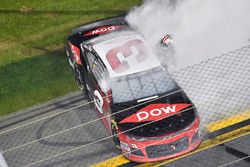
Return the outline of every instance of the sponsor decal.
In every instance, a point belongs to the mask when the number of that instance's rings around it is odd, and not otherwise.
[[[119,122],[120,123],[127,123],[132,122],[136,123],[152,121],[160,120],[175,114],[188,107],[192,105],[190,104],[181,103],[179,104],[151,104],[141,109],[137,112],[136,113],[131,115]]]
[[[100,35],[109,33],[115,30],[117,30],[122,28],[124,27],[119,25],[115,25],[113,26],[105,26],[97,28],[83,35],[85,35],[85,36]]]
[[[120,145],[122,150],[126,152],[130,152],[130,148],[128,144],[124,142],[120,141]]]
[[[139,149],[138,148],[136,144],[131,144],[131,147],[135,149]]]
[[[80,49],[69,42],[69,45],[71,50],[73,54],[74,59],[77,64],[82,65],[82,63],[80,57]]]
[[[111,49],[107,52],[106,57],[113,70],[118,73],[120,73],[126,71],[128,68],[129,70],[129,64],[127,60],[128,57],[134,57],[136,62],[139,63],[143,61],[148,57],[146,48],[144,46],[142,41],[137,39],[133,39],[135,40],[130,40],[125,43],[121,46],[116,47]]]
[[[103,110],[102,109],[104,102],[104,101],[99,91],[97,90],[95,90],[94,93],[95,97],[94,98],[94,102],[96,107],[101,114],[103,114]]]

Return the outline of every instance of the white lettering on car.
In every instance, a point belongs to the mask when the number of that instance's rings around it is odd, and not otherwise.
[[[92,31],[92,35],[98,34],[102,32],[111,31],[115,30],[115,27],[113,26],[109,26],[111,27],[103,27],[99,29],[94,30]]]
[[[112,32],[113,31],[121,28],[124,26],[118,25],[115,25],[111,26],[107,26],[99,27],[83,35],[87,36],[96,35],[100,35]]]
[[[119,123],[139,122],[142,122],[155,121],[163,119],[173,115],[190,106],[192,106],[192,104],[183,103],[173,104],[162,103],[160,104],[151,104],[146,106],[135,113],[125,118],[121,121]]]
[[[150,113],[152,116],[158,116],[162,114],[160,113],[162,113],[160,109],[153,109],[155,110],[151,110]]]
[[[100,30],[97,29],[97,30],[92,31],[92,35],[100,33]]]
[[[166,114],[170,113],[171,111],[173,114],[176,110],[176,106],[175,105],[171,108],[172,107],[161,108]],[[169,112],[169,111],[170,111],[170,112]]]
[[[94,92],[95,98],[94,96],[94,101],[95,105],[100,113],[102,114],[103,112],[102,108],[104,103],[104,101],[99,91],[97,90],[95,90]]]
[[[144,120],[145,119],[149,117],[149,113],[143,111],[141,112],[140,112],[136,114],[138,119],[138,121]]]
[[[165,114],[169,114],[170,112],[175,113],[176,109],[176,108],[175,104],[174,106],[170,107],[172,106],[168,106],[164,108],[154,109],[149,112],[143,111],[137,113],[136,115],[139,122],[148,118],[151,116],[156,117],[154,116],[159,116],[165,113]]]

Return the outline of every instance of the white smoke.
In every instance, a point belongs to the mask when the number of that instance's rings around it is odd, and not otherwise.
[[[140,32],[152,46],[157,46],[157,44],[164,35],[168,34],[172,34],[176,53],[177,54],[176,61],[176,66],[182,68],[188,65],[191,65],[215,56],[223,54],[249,44],[250,32],[250,0],[181,0],[177,1],[169,0],[145,0],[142,5],[131,10],[127,17],[129,24]]]

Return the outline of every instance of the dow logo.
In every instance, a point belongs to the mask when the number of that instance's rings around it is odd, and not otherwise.
[[[123,26],[118,25],[115,25],[111,26],[107,26],[99,27],[83,35],[87,36],[96,35],[100,35],[112,32],[112,31],[117,30],[123,28]]]
[[[141,109],[137,112],[136,113],[131,115],[124,119],[120,122],[119,123],[139,122],[144,122],[160,120],[175,114],[188,107],[192,105],[190,104],[181,103],[179,104],[151,104]]]

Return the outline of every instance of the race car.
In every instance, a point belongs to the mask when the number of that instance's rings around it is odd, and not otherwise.
[[[122,150],[122,154],[131,161],[142,162],[149,162],[158,161],[178,156],[191,151],[198,147],[201,141],[199,134],[199,125],[200,121],[198,113],[194,105],[179,85],[171,76],[168,71],[162,64],[153,50],[147,43],[143,36],[135,30],[129,26],[124,17],[117,17],[87,24],[74,29],[67,38],[66,47],[66,54],[77,84],[89,99],[94,102],[94,106],[104,125],[112,137],[116,147]],[[163,42],[170,41],[166,35]]]

